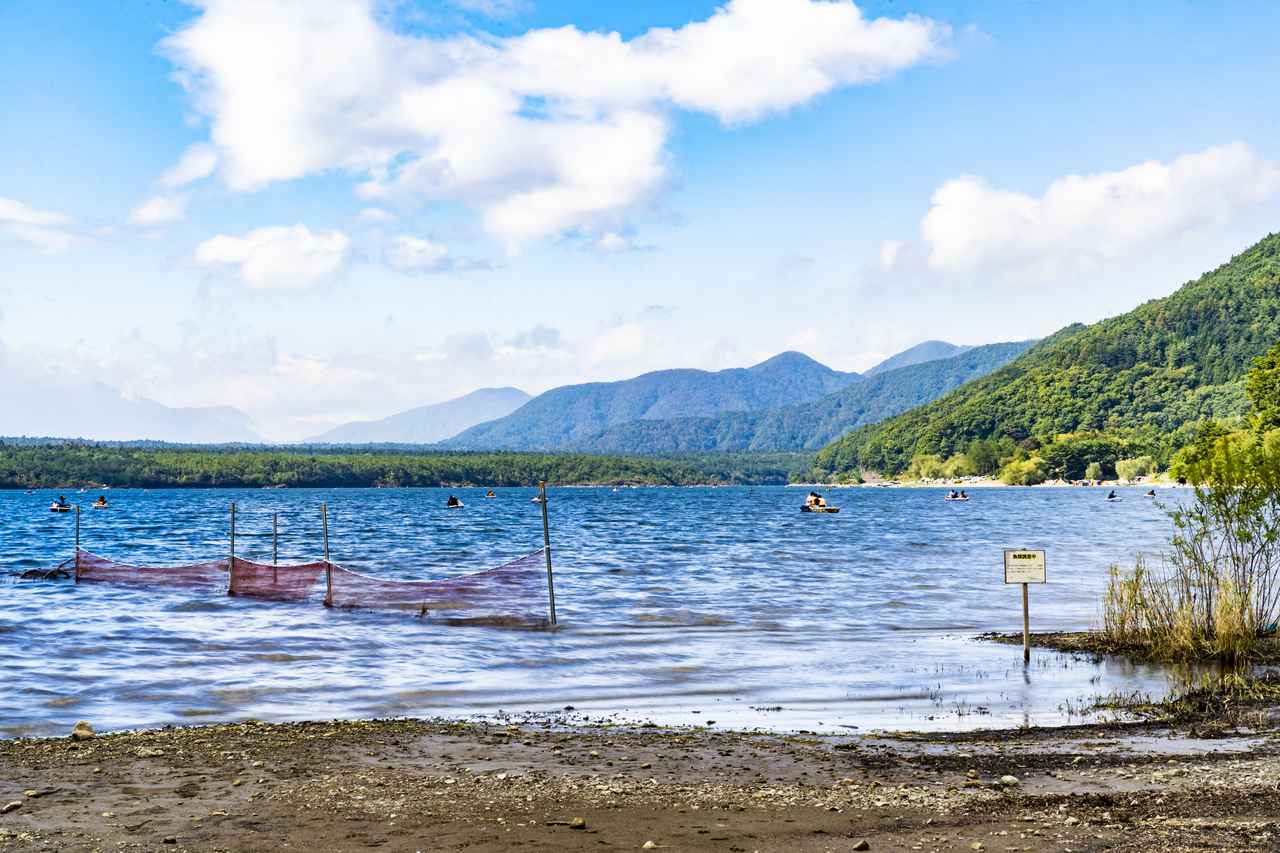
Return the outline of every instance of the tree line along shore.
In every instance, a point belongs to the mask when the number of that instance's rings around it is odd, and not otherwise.
[[[390,487],[531,486],[543,481],[561,485],[757,485],[786,483],[807,466],[810,456],[802,453],[740,454],[697,454],[663,457],[517,452],[454,452],[384,448],[288,447],[209,447],[58,441],[43,442],[0,440],[0,489],[99,487],[140,488]]]

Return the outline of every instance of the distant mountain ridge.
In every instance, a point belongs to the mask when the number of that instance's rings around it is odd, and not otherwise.
[[[836,371],[798,352],[785,352],[756,365],[713,372],[693,369],[662,370],[619,381],[565,386],[547,391],[506,417],[470,428],[442,445],[452,449],[503,450],[566,450],[590,439],[612,426],[635,421],[711,415],[729,411],[755,411],[776,408],[817,399],[861,379],[858,374]]]
[[[525,391],[511,387],[479,389],[463,396],[439,403],[418,407],[377,420],[353,422],[336,427],[312,438],[312,442],[334,444],[433,444],[456,435],[475,425],[505,417],[518,409],[532,398]]]
[[[116,389],[97,382],[67,384],[54,378],[8,383],[0,391],[6,401],[0,408],[0,435],[23,436],[58,435],[120,441],[147,439],[186,443],[257,443],[263,441],[248,415],[232,406],[192,407],[170,407],[148,399],[129,399]]]
[[[1051,444],[1059,436],[1081,431],[1128,432],[1150,445],[1177,443],[1179,434],[1189,434],[1202,419],[1246,414],[1249,404],[1243,392],[1243,377],[1255,359],[1280,339],[1280,234],[1273,234],[1168,296],[1148,302],[1127,313],[1086,326],[1077,324],[1062,329],[1001,369],[939,399],[887,421],[852,432],[818,453],[812,477],[852,476],[862,469],[891,475],[904,471],[916,454],[947,456],[963,451],[974,441],[998,440],[1033,447]]]
[[[965,345],[958,345],[938,340],[927,340],[886,359],[865,372],[864,377],[872,377],[881,373],[899,368],[950,358],[973,348]]]
[[[958,347],[948,344],[932,348],[933,352],[953,352],[950,357],[919,361],[904,358],[905,366],[891,367],[814,401],[760,412],[731,412],[706,417],[635,421],[612,427],[572,447],[576,450],[599,453],[677,453],[698,452],[785,451],[821,448],[847,431],[888,418],[932,400],[966,383],[992,372],[1027,350],[1034,342],[1026,341],[973,347]]]

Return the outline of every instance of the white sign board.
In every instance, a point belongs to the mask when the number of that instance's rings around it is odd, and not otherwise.
[[[1006,584],[1019,583],[1046,583],[1046,559],[1044,550],[1004,550],[1004,579]]]

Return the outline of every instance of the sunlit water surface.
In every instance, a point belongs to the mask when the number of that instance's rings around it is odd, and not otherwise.
[[[1171,530],[1168,518],[1138,489],[1122,490],[1125,501],[1107,503],[1104,491],[1089,489],[979,489],[968,503],[945,503],[944,490],[863,488],[828,493],[840,515],[801,514],[802,489],[780,488],[555,489],[550,502],[560,629],[554,632],[444,625],[395,613],[332,611],[316,604],[273,603],[198,592],[84,583],[14,581],[21,571],[56,564],[73,553],[74,516],[47,512],[53,493],[0,492],[0,735],[65,733],[78,718],[105,729],[256,718],[269,720],[489,714],[574,708],[595,717],[795,730],[951,729],[1065,722],[1083,700],[1118,691],[1163,694],[1170,685],[1162,671],[1111,661],[1094,663],[1038,650],[1024,669],[1020,648],[973,641],[978,632],[1021,629],[1020,590],[1002,584],[1002,548],[1046,547],[1050,583],[1031,589],[1033,631],[1095,626],[1109,564],[1161,548]],[[443,490],[111,490],[108,510],[88,510],[93,494],[68,496],[84,503],[82,538],[85,548],[117,559],[156,565],[218,558],[228,551],[227,505],[238,502],[238,555],[270,559],[271,514],[279,512],[281,562],[317,557],[322,550],[319,504],[329,503],[332,558],[350,568],[387,577],[436,578],[493,565],[541,546],[541,520],[532,490],[505,489],[486,501],[481,490],[457,490],[467,508],[446,512]]]

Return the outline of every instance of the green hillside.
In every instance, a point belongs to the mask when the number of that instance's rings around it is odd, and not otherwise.
[[[930,346],[950,348],[951,356],[889,369],[812,402],[760,412],[725,412],[713,416],[634,421],[609,428],[589,440],[578,443],[573,449],[599,453],[658,454],[700,452],[782,451],[820,448],[849,430],[899,414],[999,368],[1030,347],[1031,341],[966,348],[930,341]]]
[[[610,426],[642,419],[662,420],[683,416],[704,416],[725,411],[748,411],[770,409],[816,399],[861,379],[857,374],[835,371],[798,352],[785,352],[755,366],[711,372],[691,369],[657,371],[623,381],[591,383],[559,387],[543,393],[505,417],[472,427],[441,444],[442,448],[476,450],[572,450]]]
[[[1179,289],[1168,297],[1149,302],[1128,313],[1088,326],[1071,326],[1048,338],[1000,370],[896,418],[855,431],[823,449],[815,459],[814,477],[855,477],[860,469],[895,475],[907,469],[915,457],[929,454],[945,458],[968,451],[980,439],[1022,455],[1046,450],[1069,433],[1111,446],[1107,453],[1156,453],[1165,456],[1200,420],[1241,415],[1249,409],[1242,382],[1252,362],[1280,338],[1280,235],[1271,235],[1226,264]]]

